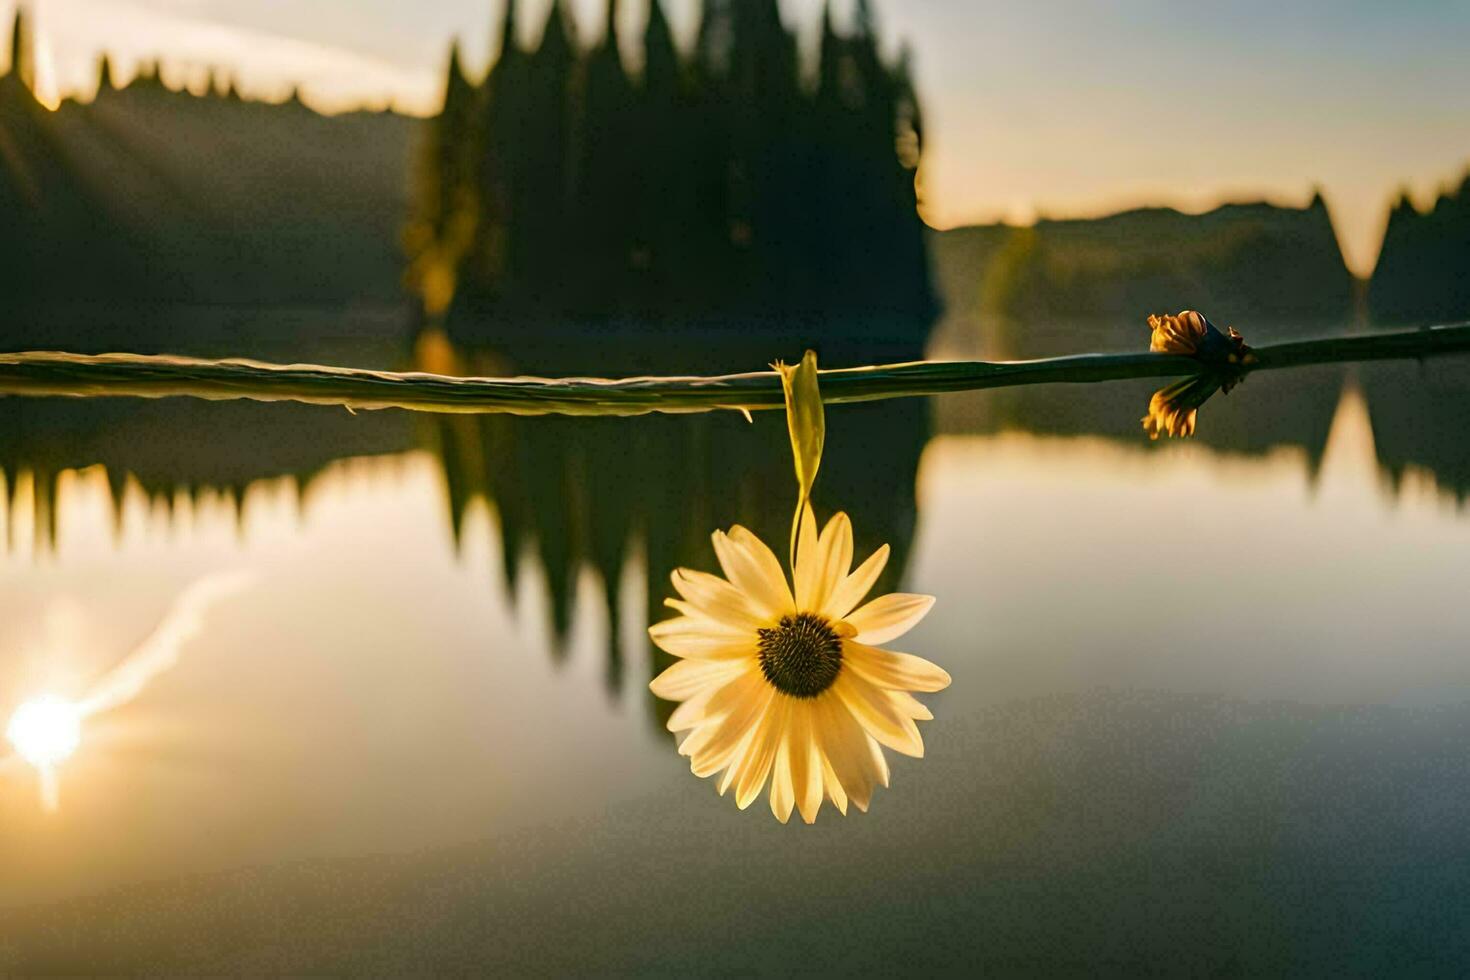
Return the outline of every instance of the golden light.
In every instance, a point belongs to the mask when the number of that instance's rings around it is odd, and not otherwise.
[[[213,574],[194,583],[180,595],[158,626],[129,656],[93,684],[85,696],[76,701],[48,695],[25,702],[13,713],[3,734],[14,750],[13,756],[0,753],[0,771],[14,761],[24,761],[37,771],[43,808],[52,813],[59,808],[60,788],[59,769],[80,747],[85,720],[127,704],[140,695],[155,677],[177,665],[185,645],[203,631],[206,613],[216,603],[249,587],[255,579],[253,572],[233,571]]]
[[[80,709],[70,702],[57,698],[47,697],[28,702],[19,707],[12,717],[6,731],[7,739],[22,758],[31,765],[43,771],[53,768],[72,756],[80,744],[82,715]]]

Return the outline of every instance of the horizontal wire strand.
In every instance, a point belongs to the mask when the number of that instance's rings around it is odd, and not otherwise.
[[[611,416],[727,410],[750,411],[784,408],[780,378],[774,370],[714,376],[599,378],[481,378],[238,360],[210,360],[163,355],[109,354],[94,355],[33,351],[0,355],[0,394],[19,396],[194,398],[217,400],[291,401],[366,410],[396,408],[430,413]],[[836,404],[1035,384],[1082,383],[1201,374],[1209,368],[1190,356],[1141,352],[1075,355],[1027,361],[927,361],[823,370],[819,373],[823,402]],[[1243,373],[1313,365],[1389,359],[1414,359],[1470,352],[1469,321],[1416,329],[1288,342],[1252,348],[1256,359]]]

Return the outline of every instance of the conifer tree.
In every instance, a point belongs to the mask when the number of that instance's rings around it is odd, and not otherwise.
[[[110,58],[105,51],[100,57],[98,71],[97,95],[101,97],[104,93],[115,91],[117,87]]]
[[[922,141],[922,123],[905,60],[891,67],[880,57],[870,4],[859,3],[854,34],[842,37],[824,9],[815,85],[806,91],[799,76],[795,35],[783,24],[776,0],[707,0],[690,64],[682,64],[660,0],[650,0],[641,81],[630,79],[618,41],[616,0],[605,3],[603,38],[582,56],[568,33],[564,2],[555,0],[534,53],[519,48],[514,2],[504,6],[499,49],[477,99],[476,126],[457,125],[453,77],[432,139],[470,146],[479,219],[459,301],[470,320],[533,325],[571,316],[590,321],[631,312],[645,319],[673,315],[689,323],[803,322],[846,332],[883,317],[911,336],[921,336],[933,314],[921,222],[916,211],[914,173]]]
[[[415,213],[404,235],[409,261],[407,280],[411,289],[419,296],[426,316],[436,320],[446,312],[458,286],[461,264],[473,241],[477,221],[475,152],[478,109],[476,92],[463,73],[457,38],[451,45],[443,107],[439,116],[432,120],[416,170]]]
[[[475,177],[478,219],[474,246],[469,258],[467,272],[468,302],[479,318],[491,316],[509,297],[520,257],[511,242],[518,177],[516,149],[524,121],[526,57],[519,44],[516,0],[505,0],[498,41],[491,44],[491,65],[478,96],[479,120],[471,153]]]
[[[565,261],[572,232],[570,217],[570,84],[575,57],[562,0],[553,0],[539,45],[527,62],[525,80],[523,125],[510,151],[514,154],[510,243],[519,303],[550,314],[558,312],[568,298],[564,286],[568,272]]]
[[[645,291],[639,302],[646,315],[668,314],[684,305],[694,287],[699,259],[711,242],[695,240],[700,231],[687,220],[695,210],[694,174],[702,164],[691,146],[691,135],[698,139],[697,118],[687,113],[682,68],[661,0],[651,0],[643,38],[644,68],[638,106],[637,145],[642,148],[641,159],[633,169],[636,236],[634,262],[642,274]],[[719,241],[717,223],[715,242]]]
[[[34,90],[34,44],[30,26],[24,5],[17,4],[12,25],[9,67],[9,73],[28,90]]]
[[[579,239],[581,267],[577,285],[576,305],[585,312],[611,314],[622,308],[632,278],[641,271],[634,267],[633,224],[636,216],[635,203],[628,191],[637,178],[636,137],[632,130],[632,93],[619,46],[616,0],[606,0],[604,37],[588,56],[582,77],[577,109],[577,166],[575,176],[575,230]]]

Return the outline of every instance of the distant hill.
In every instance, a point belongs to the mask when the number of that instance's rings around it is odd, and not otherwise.
[[[1198,308],[1225,319],[1291,319],[1342,322],[1353,310],[1354,280],[1344,261],[1324,203],[1319,195],[1304,209],[1259,203],[1226,205],[1195,216],[1167,208],[1136,209],[1097,219],[1043,220],[1030,227],[980,226],[933,234],[931,244],[945,295],[959,316],[987,315],[1018,321],[1124,318],[1131,322],[1151,312]]]
[[[1382,250],[1370,284],[1369,305],[1374,319],[1389,323],[1420,323],[1470,318],[1470,173],[1466,173],[1458,187],[1441,194],[1431,209],[1421,213],[1403,193],[1391,211]]]

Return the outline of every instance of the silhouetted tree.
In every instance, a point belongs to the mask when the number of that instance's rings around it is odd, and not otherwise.
[[[110,57],[104,52],[99,59],[98,73],[97,94],[99,98],[109,92],[115,91],[117,87]]]
[[[17,4],[13,19],[10,48],[9,73],[28,90],[34,90],[34,40],[29,22],[26,17],[26,7],[22,4]]]
[[[1369,287],[1370,312],[1379,321],[1404,323],[1454,320],[1470,317],[1470,172],[1457,188],[1443,192],[1429,211],[1419,212],[1404,192],[1390,211],[1384,242]]]
[[[580,267],[573,300],[580,314],[616,314],[624,308],[633,290],[633,279],[643,272],[633,240],[639,202],[629,192],[641,163],[633,113],[633,95],[618,43],[616,0],[606,0],[604,37],[588,56],[581,81],[577,120],[577,163],[574,207],[575,231],[580,247]]]
[[[135,87],[162,87],[159,64],[157,59],[143,61],[129,84],[129,88]]]
[[[645,317],[672,316],[697,305],[701,290],[706,303],[718,302],[717,286],[699,274],[725,240],[718,220],[706,223],[698,207],[696,181],[703,162],[698,154],[707,143],[708,122],[691,109],[682,68],[661,0],[651,0],[644,35],[644,69],[637,101],[631,193],[624,192],[633,203],[634,238],[632,260],[639,284],[638,310]]]
[[[473,241],[478,218],[476,150],[480,109],[478,92],[464,74],[457,40],[451,47],[446,79],[443,111],[429,125],[416,168],[415,212],[404,235],[408,258],[407,283],[420,298],[427,316],[438,319],[446,312],[457,286],[461,265]]]
[[[473,246],[466,250],[450,327],[462,339],[510,347],[551,337],[568,325],[585,332],[622,317],[682,323],[693,333],[743,335],[753,328],[798,344],[846,338],[880,339],[917,354],[936,311],[914,181],[922,145],[922,122],[906,56],[893,65],[881,57],[869,5],[858,4],[853,36],[841,37],[824,10],[818,64],[810,84],[800,77],[795,34],[783,24],[776,0],[711,0],[705,3],[691,60],[681,60],[660,0],[649,4],[641,80],[630,79],[617,34],[617,2],[607,0],[602,40],[579,56],[557,0],[534,54],[522,53],[516,39],[516,5],[505,5],[500,45],[481,91],[478,128],[459,124],[462,85],[450,79],[444,112],[430,131],[428,155],[441,170],[447,141],[466,141],[476,165],[478,222]],[[421,178],[419,215],[441,213],[439,184]],[[441,236],[444,229],[420,216],[412,234]]]
[[[562,0],[553,0],[538,46],[528,60],[525,77],[523,126],[510,150],[515,156],[512,212],[524,220],[513,221],[509,238],[522,274],[516,290],[516,306],[523,310],[552,317],[565,312],[570,300],[567,278],[571,263],[573,233],[571,201],[572,183],[570,86],[576,59]]]
[[[469,319],[478,323],[504,313],[512,285],[516,281],[521,257],[510,238],[514,226],[520,160],[516,150],[524,122],[527,59],[518,42],[516,0],[506,0],[498,43],[491,46],[491,67],[480,90],[478,140],[471,148],[476,176],[477,223],[475,240],[467,259],[464,294],[459,297]]]

